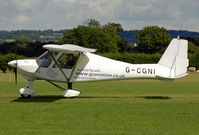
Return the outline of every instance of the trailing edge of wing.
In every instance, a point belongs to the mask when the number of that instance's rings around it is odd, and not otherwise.
[[[82,47],[76,45],[68,44],[60,45],[50,44],[46,44],[48,45],[44,45],[43,48],[46,49],[53,51],[60,52],[96,52],[96,49],[93,49]]]

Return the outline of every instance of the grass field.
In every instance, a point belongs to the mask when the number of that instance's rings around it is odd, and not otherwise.
[[[166,82],[155,80],[131,80],[103,82],[81,83],[74,84],[74,88],[83,90],[83,92],[79,97],[71,99],[66,99],[61,97],[61,91],[44,81],[36,81],[33,86],[33,87],[38,93],[30,99],[21,99],[19,96],[18,89],[26,85],[26,81],[20,77],[17,87],[13,80],[14,74],[6,74],[0,74],[0,135],[57,135],[61,134],[70,135],[199,135],[199,73],[192,73],[188,76],[177,80],[174,82]]]

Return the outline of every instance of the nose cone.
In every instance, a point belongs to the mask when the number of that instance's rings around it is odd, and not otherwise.
[[[13,60],[13,61],[8,62],[8,65],[14,68],[16,68],[17,64],[17,60]]]

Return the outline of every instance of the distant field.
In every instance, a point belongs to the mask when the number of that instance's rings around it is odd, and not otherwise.
[[[18,135],[57,135],[61,134],[70,135],[199,135],[199,73],[192,73],[188,76],[177,80],[174,82],[166,82],[155,80],[146,80],[142,79],[134,80],[113,81],[84,83],[75,83],[74,88],[80,89],[84,92],[79,97],[72,99],[66,99],[61,97],[61,91],[44,81],[36,81],[33,86],[33,87],[38,93],[30,99],[21,99],[19,96],[18,89],[26,85],[26,82],[20,75],[17,87],[14,82],[14,74],[4,74],[0,73],[0,135],[9,135],[13,134]]]

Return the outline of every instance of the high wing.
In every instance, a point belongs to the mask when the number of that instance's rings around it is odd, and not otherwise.
[[[46,44],[48,45],[44,45],[43,48],[46,49],[50,50],[51,51],[59,52],[68,53],[83,52],[92,52],[90,53],[96,52],[96,49],[87,48],[74,45],[70,44],[59,45],[51,44]]]

